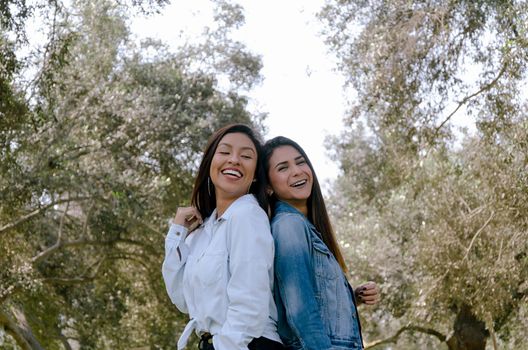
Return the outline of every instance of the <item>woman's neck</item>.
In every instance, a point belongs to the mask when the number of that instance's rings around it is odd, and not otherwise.
[[[283,201],[287,203],[295,208],[307,217],[308,217],[307,201],[305,200],[297,200],[299,201],[293,200],[286,200],[280,199]]]
[[[216,219],[221,217],[232,203],[241,197],[233,198],[218,198],[217,196],[216,203],[216,208],[217,210],[216,215]]]

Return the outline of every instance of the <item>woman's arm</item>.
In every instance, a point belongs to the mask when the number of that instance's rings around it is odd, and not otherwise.
[[[227,292],[229,303],[225,322],[220,332],[213,337],[213,344],[216,350],[225,350],[246,349],[250,341],[261,336],[269,319],[272,294],[271,287],[273,263],[273,240],[271,235],[268,217],[262,209],[256,205],[241,207],[227,222],[227,243],[229,258],[229,266],[230,276],[227,287]]]
[[[302,218],[295,215],[283,215],[273,223],[273,235],[275,243],[275,275],[279,292],[285,308],[288,323],[301,342],[303,349],[312,350],[323,350],[331,348],[331,343],[321,318],[320,306],[317,301],[316,296],[317,290],[315,282],[315,272],[312,265],[310,233]]]
[[[189,253],[189,247],[185,244],[184,239],[188,231],[184,226],[172,223],[165,240],[165,258],[162,267],[162,273],[165,283],[167,292],[171,300],[181,312],[188,313],[187,306],[183,294],[183,276],[185,264]]]
[[[189,248],[185,243],[185,238],[195,230],[203,221],[199,211],[194,207],[179,207],[174,218],[170,222],[170,227],[165,242],[165,258],[162,267],[162,273],[168,294],[171,300],[181,312],[188,313],[188,309],[183,294],[183,280],[184,268],[189,252]]]

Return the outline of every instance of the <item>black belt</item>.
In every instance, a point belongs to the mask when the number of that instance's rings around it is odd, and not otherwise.
[[[280,350],[284,348],[281,343],[272,340],[264,337],[258,337],[260,338],[255,338],[247,345],[250,350],[256,349],[254,350]],[[201,337],[198,346],[198,350],[214,350],[213,343],[213,336],[209,333],[204,333]]]

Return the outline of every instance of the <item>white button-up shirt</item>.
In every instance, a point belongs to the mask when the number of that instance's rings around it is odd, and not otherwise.
[[[247,345],[252,339],[262,336],[280,342],[276,327],[277,313],[272,294],[274,246],[268,218],[252,194],[241,197],[231,204],[220,218],[216,218],[216,210],[186,240],[187,229],[180,225],[172,224],[167,235],[165,245],[165,258],[162,269],[163,276],[169,297],[179,310],[190,315],[191,319],[178,341],[178,349],[183,349],[193,330],[199,335],[207,331],[213,335],[213,344],[216,350],[248,349]]]

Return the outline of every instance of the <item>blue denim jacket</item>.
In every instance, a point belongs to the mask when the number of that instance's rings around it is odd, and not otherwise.
[[[322,240],[320,235],[304,215],[289,204],[280,201],[276,204],[271,226],[275,244],[275,273],[274,296],[278,311],[278,331],[287,349],[324,350],[363,349],[360,324],[353,291],[337,261]]]

